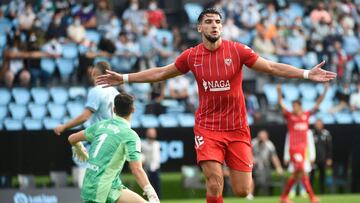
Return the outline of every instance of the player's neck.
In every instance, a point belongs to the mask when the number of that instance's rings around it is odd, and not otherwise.
[[[222,39],[220,38],[215,42],[213,43],[209,41],[205,38],[203,39],[203,43],[205,47],[205,48],[211,51],[213,51],[220,47],[222,43]]]

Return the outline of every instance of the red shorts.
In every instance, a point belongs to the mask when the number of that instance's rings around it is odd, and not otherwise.
[[[294,167],[295,171],[297,171],[304,170],[305,156],[305,150],[303,149],[290,149],[290,159]]]
[[[214,131],[202,128],[196,127],[194,128],[195,140],[195,148],[197,156],[197,161],[198,165],[201,161],[213,160],[224,164],[224,161],[229,168],[240,171],[245,172],[251,172],[253,167],[252,156],[252,149],[250,131],[249,126],[245,129],[236,130],[232,131]]]

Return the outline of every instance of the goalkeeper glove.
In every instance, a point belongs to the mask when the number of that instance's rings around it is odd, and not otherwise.
[[[147,185],[143,188],[144,193],[147,197],[149,201],[149,203],[160,203],[160,201],[156,193],[156,192],[153,187],[149,184]]]
[[[72,146],[73,152],[73,156],[77,158],[79,161],[84,162],[88,160],[89,156],[86,149],[82,143],[80,142],[79,142]]]

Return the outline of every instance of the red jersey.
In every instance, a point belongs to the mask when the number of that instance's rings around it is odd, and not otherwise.
[[[289,138],[289,148],[290,150],[295,149],[305,149],[307,145],[307,134],[309,130],[309,119],[311,115],[311,111],[307,111],[302,114],[302,115],[298,116],[292,113],[288,112],[284,113],[284,116],[287,121]]]
[[[247,126],[247,117],[244,98],[242,88],[242,68],[244,64],[250,68],[256,61],[258,57],[248,46],[235,42],[222,40],[222,44],[215,50],[211,51],[206,48],[203,43],[196,46],[185,51],[176,59],[175,64],[179,71],[183,73],[190,71],[194,74],[197,82],[199,95],[199,106],[196,113],[195,126],[217,131],[229,131],[243,128]]]

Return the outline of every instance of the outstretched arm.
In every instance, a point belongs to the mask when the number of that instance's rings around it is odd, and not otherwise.
[[[285,106],[283,101],[282,94],[281,86],[279,83],[276,87],[278,96],[278,104],[280,107],[282,112],[285,113],[288,111]]]
[[[173,63],[163,67],[157,67],[142,71],[135,73],[128,74],[128,79],[127,79],[129,83],[151,83],[165,80],[169,78],[175,77],[183,74],[176,67],[174,63]],[[119,85],[120,85],[127,81],[124,81],[124,74],[120,74],[113,71],[107,71],[107,74],[102,75],[97,77],[96,80],[96,84],[100,85],[104,85],[104,87]]]
[[[321,94],[317,100],[315,105],[311,111],[313,113],[315,113],[319,108],[319,107],[323,100],[324,99],[329,87],[329,83],[324,83],[324,90],[322,94]]]
[[[133,175],[135,176],[135,179],[139,186],[141,187],[148,198],[149,202],[153,203],[158,202],[160,202],[158,197],[154,189],[150,183],[146,174],[142,166],[142,162],[140,161],[130,161],[129,164],[129,166]]]
[[[336,73],[328,71],[321,69],[324,65],[325,61],[322,62],[318,64],[310,70],[305,70],[297,68],[293,66],[281,63],[278,63],[267,60],[261,57],[260,56],[251,68],[257,71],[266,73],[271,75],[289,78],[304,78],[308,77],[308,79],[319,82],[325,82],[333,79],[336,77]]]
[[[70,129],[74,127],[84,123],[85,122],[90,118],[93,113],[90,109],[86,108],[85,108],[83,112],[80,115],[66,123],[58,126],[54,129],[54,131],[57,135],[61,135],[65,130]]]

